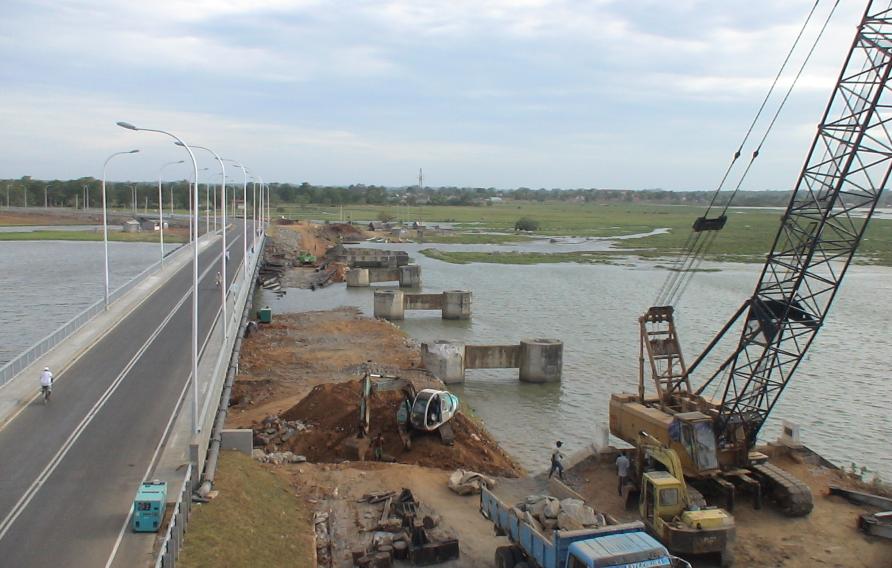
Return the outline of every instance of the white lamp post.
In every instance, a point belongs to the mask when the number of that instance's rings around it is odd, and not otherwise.
[[[106,202],[106,176],[108,163],[115,157],[120,155],[138,153],[138,148],[130,151],[116,152],[109,156],[105,161],[103,166],[102,183],[101,189],[102,193],[103,221],[104,262],[104,275],[105,281],[104,300],[105,310],[108,310],[109,300],[109,271],[108,248],[107,213]]]
[[[234,167],[241,169],[244,177],[243,190],[243,259],[244,271],[243,278],[246,283],[248,279],[247,268],[247,208],[246,204],[247,188],[247,169],[241,164],[230,159],[223,159],[223,161],[228,161],[233,163]]]
[[[163,164],[159,170],[158,181],[159,220],[161,263],[163,267],[164,257],[163,224],[163,208],[162,185],[162,174],[164,169],[169,166],[185,163],[181,160],[179,161],[174,161]]]
[[[226,277],[227,271],[226,254],[227,256],[226,233],[225,206],[224,204],[223,210],[222,225],[222,272],[221,295],[223,323],[224,338],[228,338],[227,313],[226,299],[227,295],[227,284]],[[192,148],[202,149],[212,154],[221,167],[221,180],[222,202],[225,204],[225,189],[226,179],[224,160],[220,158],[218,154],[209,148],[202,146],[194,145]],[[214,218],[216,230],[216,209]],[[214,197],[216,208],[216,191]],[[181,143],[176,144],[181,145]]]
[[[198,243],[196,238],[193,243],[192,324],[192,371],[193,393],[193,432],[197,434],[200,430],[198,423],[198,271],[199,267],[198,256]],[[127,122],[117,122],[117,125],[130,130],[139,131],[154,132],[166,135],[181,143],[188,153],[193,165],[195,185],[194,194],[194,221],[197,229],[199,219],[198,210],[198,166],[194,155],[190,148],[177,136],[167,131],[155,129],[139,128]]]

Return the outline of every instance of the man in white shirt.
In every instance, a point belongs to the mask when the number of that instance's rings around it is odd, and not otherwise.
[[[624,451],[622,451],[615,462],[617,467],[618,477],[618,494],[622,497],[622,490],[628,478],[630,465],[630,462]]]
[[[563,472],[564,468],[562,462],[564,456],[560,449],[562,446],[562,441],[557,441],[556,446],[551,455],[551,468],[548,475],[549,479],[556,472],[558,473],[561,480],[563,480]]]
[[[49,399],[49,394],[52,389],[53,379],[53,375],[49,368],[50,367],[45,367],[43,371],[41,372],[40,377],[41,392],[46,391],[45,397]]]

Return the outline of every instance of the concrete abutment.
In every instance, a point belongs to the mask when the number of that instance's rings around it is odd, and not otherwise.
[[[466,345],[449,341],[437,341],[429,343],[422,343],[422,363],[433,375],[447,384],[464,383],[465,369],[497,368],[519,368],[519,378],[522,382],[539,383],[560,381],[562,372],[563,342],[558,339],[523,339],[518,345]]]
[[[443,319],[452,320],[463,320],[470,319],[471,313],[471,302],[472,292],[465,290],[455,290],[429,294],[419,293],[407,293],[397,290],[375,290],[374,295],[374,316],[390,320],[403,320],[406,310],[440,310]]]

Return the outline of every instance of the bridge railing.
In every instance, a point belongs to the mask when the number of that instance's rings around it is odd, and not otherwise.
[[[96,316],[104,311],[105,305],[104,298],[91,305],[54,331],[30,347],[0,368],[0,388],[10,380],[62,341],[67,338]],[[109,304],[115,301],[139,283],[143,281],[146,276],[158,269],[161,263],[160,259],[148,267],[126,283],[109,294]],[[167,259],[185,248],[182,246],[167,255]]]
[[[161,541],[154,568],[174,568],[185,537],[186,527],[191,511],[192,501],[191,497],[194,471],[193,466],[189,464],[186,471],[165,535]]]

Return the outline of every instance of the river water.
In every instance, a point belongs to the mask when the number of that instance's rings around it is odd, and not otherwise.
[[[5,241],[0,244],[0,311],[3,325],[0,329],[0,366],[10,360],[104,296],[104,259],[103,242],[50,241]],[[160,258],[159,244],[109,242],[109,277],[111,291],[124,284]],[[165,246],[168,251],[181,245]]]
[[[528,469],[537,471],[547,467],[550,447],[559,438],[571,452],[592,440],[596,426],[607,422],[609,394],[619,391],[636,392],[638,371],[638,316],[651,304],[667,273],[654,263],[630,258],[625,265],[544,264],[540,265],[449,264],[417,254],[425,246],[457,250],[529,250],[557,252],[579,247],[541,242],[518,246],[386,244],[365,246],[408,250],[414,261],[422,266],[423,292],[457,289],[473,290],[471,321],[442,321],[436,311],[408,311],[400,327],[419,342],[445,338],[471,344],[516,343],[522,338],[547,337],[565,341],[562,382],[543,385],[519,383],[516,370],[468,370],[465,384],[451,388],[480,416],[500,443]],[[886,356],[890,351],[888,298],[892,297],[892,268],[855,266],[849,272],[826,323],[763,430],[764,439],[776,439],[781,417],[801,425],[803,442],[840,466],[856,462],[888,479],[892,478],[892,458],[888,437],[892,427],[892,393]],[[704,263],[703,267],[721,270],[698,274],[675,309],[683,349],[689,364],[752,291],[761,266],[753,264]],[[281,299],[262,291],[259,300],[280,313],[356,306],[372,316],[373,290],[336,284],[314,292],[292,289]],[[587,243],[594,251],[607,243]]]

